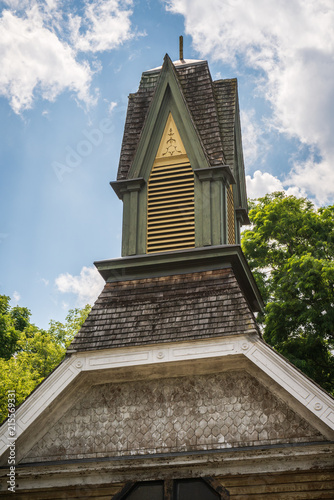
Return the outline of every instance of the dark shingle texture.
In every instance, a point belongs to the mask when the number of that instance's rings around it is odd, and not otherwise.
[[[134,94],[130,94],[122,144],[117,180],[122,180],[127,178],[127,175],[134,158],[144,123],[156,86],[159,77],[159,73],[147,74],[143,73],[138,92]]]
[[[249,308],[231,268],[225,269],[118,282],[107,283],[84,324],[70,346],[69,351],[80,351],[159,343],[211,338],[228,335],[248,333],[257,329],[254,317]]]
[[[224,152],[227,165],[229,165],[233,170],[235,148],[234,135],[234,131],[236,107],[237,87],[237,79],[228,79],[226,80],[221,80],[213,82],[215,94],[215,100],[217,107]]]
[[[195,64],[175,66],[175,72],[200,140],[203,146],[204,152],[212,166],[220,165],[225,163],[224,150],[222,139],[222,127],[220,123],[219,103],[217,103],[215,85],[212,81],[207,61],[201,61]],[[130,95],[119,165],[117,180],[123,180],[127,178],[129,170],[133,162],[147,114],[159,79],[160,71],[143,73],[137,93]],[[227,135],[234,134],[234,122],[229,119],[228,123],[229,129],[223,127]],[[224,93],[225,100],[229,98],[229,93]],[[233,95],[231,95],[232,108],[234,104]],[[228,102],[224,102],[227,108]]]
[[[213,85],[208,65],[206,61],[194,65],[177,67],[176,72],[194,122],[196,126],[207,156],[212,166],[219,165],[225,163],[222,143],[221,138]]]

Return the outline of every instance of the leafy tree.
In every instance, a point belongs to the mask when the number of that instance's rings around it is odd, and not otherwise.
[[[21,333],[29,323],[30,311],[26,308],[17,306],[12,308],[10,306],[10,297],[4,295],[0,295],[0,358],[9,359],[16,351],[18,346],[17,343]]]
[[[77,308],[69,310],[67,315],[65,325],[60,322],[52,320],[50,322],[49,333],[52,334],[63,347],[67,348],[80,328],[81,328],[91,309],[91,307],[88,303],[84,308],[81,309]]]
[[[21,404],[34,388],[61,362],[65,355],[67,347],[85,320],[91,308],[88,304],[82,309],[70,310],[66,318],[65,324],[51,320],[48,330],[39,329],[29,322],[30,312],[25,308],[17,307],[10,309],[8,296],[2,302],[5,313],[10,319],[6,318],[7,326],[4,322],[3,338],[10,338],[13,327],[15,332],[15,352],[8,358],[8,350],[6,357],[0,357],[0,421],[7,417],[7,391],[16,390],[16,404]],[[22,327],[22,331],[17,328]],[[4,328],[9,328],[9,331]]]
[[[258,319],[263,328],[264,339],[308,375],[330,392],[334,392],[334,358],[332,354],[334,343],[334,206],[316,209],[309,200],[286,195],[280,191],[251,202],[250,219],[253,227],[243,233],[242,247],[265,301],[265,309],[263,314],[259,314]]]

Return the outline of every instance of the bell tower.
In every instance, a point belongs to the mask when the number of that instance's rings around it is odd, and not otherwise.
[[[167,54],[162,67],[144,72],[137,92],[130,95],[117,180],[110,184],[123,202],[122,256],[131,256],[214,246],[240,244],[240,225],[248,223],[247,206],[236,79],[212,81],[207,62],[180,60],[173,64]]]

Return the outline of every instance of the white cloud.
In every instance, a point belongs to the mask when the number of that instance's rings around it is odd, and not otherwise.
[[[12,300],[15,305],[17,305],[19,301],[21,298],[20,294],[18,293],[20,292],[14,291],[13,293]]]
[[[111,101],[109,104],[108,109],[108,113],[111,114],[112,114],[113,110],[116,108],[117,104],[117,102],[115,102]]]
[[[9,99],[13,110],[17,113],[32,106],[34,97],[37,93],[47,100],[52,101],[62,92],[67,89],[75,92],[82,101],[88,103],[91,99],[89,92],[89,87],[92,77],[92,73],[87,63],[78,63],[75,58],[75,53],[71,47],[57,38],[56,34],[43,26],[43,19],[37,8],[32,8],[27,14],[26,18],[19,17],[9,11],[4,11],[0,20],[0,59],[1,63],[0,82],[0,93]]]
[[[267,172],[262,172],[258,170],[254,172],[253,177],[247,175],[246,178],[247,190],[249,198],[256,198],[264,196],[268,193],[272,193],[276,191],[285,191],[289,195],[293,195],[299,197],[305,196],[305,190],[291,183],[290,187],[287,183],[283,184],[278,178]],[[287,186],[285,189],[284,185]]]
[[[294,167],[289,174],[285,184],[290,184],[300,186],[298,187],[306,192],[310,192],[314,195],[317,205],[322,205],[333,202],[334,184],[334,164],[325,159],[319,162],[314,161],[312,157],[307,160],[307,161],[299,163],[295,163]]]
[[[72,35],[72,39],[75,46],[78,50],[86,52],[100,52],[113,49],[134,36],[131,31],[131,22],[130,18],[132,14],[131,6],[133,1],[127,0],[97,0],[91,3],[86,3],[85,13],[83,17],[75,16],[71,17]]]
[[[77,303],[79,307],[83,307],[88,303],[92,305],[95,301],[102,290],[104,285],[104,280],[98,272],[95,267],[88,267],[84,266],[81,271],[79,276],[74,276],[68,273],[62,274],[56,278],[55,283],[59,292],[64,293],[69,293],[74,294],[77,298]]]
[[[262,131],[257,121],[255,121],[255,113],[254,108],[250,110],[241,110],[240,114],[242,129],[242,135],[243,151],[245,162],[245,164],[249,167],[253,165],[257,162],[259,162],[259,157],[261,157],[261,161],[263,162],[265,155],[265,151],[267,148],[264,143],[262,136]]]
[[[0,19],[0,94],[8,99],[13,110],[18,113],[32,107],[34,100],[38,97],[51,101],[55,100],[59,94],[67,90],[73,92],[81,102],[89,105],[95,102],[90,90],[93,74],[100,69],[101,65],[97,59],[91,62],[78,60],[78,52],[99,52],[113,49],[132,37],[130,17],[132,13],[130,0],[97,0],[84,3],[84,11],[81,18],[75,12],[75,4],[70,5],[56,0],[26,0],[21,2],[13,1],[6,1],[7,7],[3,9]]]
[[[307,186],[308,192],[327,201],[334,192],[334,187],[331,172],[334,161],[334,144],[332,138],[332,132],[334,128],[334,5],[332,0],[283,0],[279,2],[272,0],[232,0],[222,4],[221,0],[168,0],[167,5],[168,10],[185,16],[185,31],[193,37],[194,46],[204,57],[210,54],[215,59],[240,67],[240,63],[259,71],[259,86],[263,94],[270,103],[272,108],[271,123],[280,131],[297,138],[303,143],[318,148],[323,161],[314,161],[310,167],[311,158],[304,166],[299,163],[294,170],[294,179],[299,182],[312,168],[314,178],[321,174],[324,185],[321,191],[310,181]]]

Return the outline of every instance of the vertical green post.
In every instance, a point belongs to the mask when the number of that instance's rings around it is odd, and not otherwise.
[[[137,232],[138,210],[138,189],[130,191],[130,212],[129,235],[129,250],[128,255],[135,255],[137,252]]]

